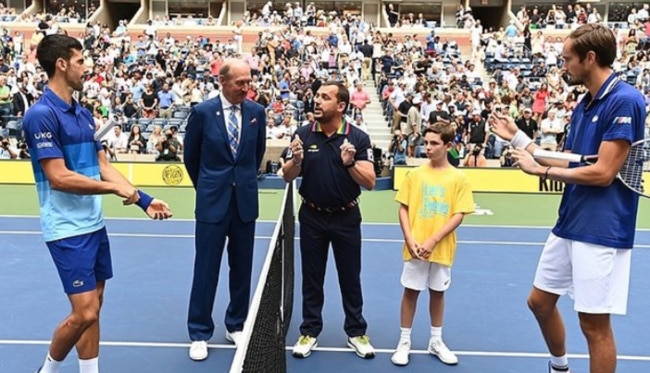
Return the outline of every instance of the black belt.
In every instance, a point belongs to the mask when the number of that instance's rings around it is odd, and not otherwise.
[[[351,210],[355,208],[359,205],[359,200],[357,199],[343,206],[337,207],[324,207],[316,205],[312,202],[308,201],[303,198],[302,200],[303,204],[307,206],[320,212],[332,213],[339,212],[347,211]]]
[[[159,109],[164,110],[168,109],[171,107],[167,106],[169,107],[162,107]]]

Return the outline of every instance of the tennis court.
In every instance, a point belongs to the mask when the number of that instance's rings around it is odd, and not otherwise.
[[[538,255],[555,215],[558,201],[557,196],[476,194],[482,215],[468,217],[459,233],[459,249],[453,272],[453,283],[446,297],[445,342],[459,355],[460,363],[455,367],[447,367],[425,352],[429,332],[426,293],[421,297],[412,336],[414,350],[408,368],[397,368],[390,363],[390,356],[399,336],[399,305],[402,290],[399,281],[401,270],[401,233],[397,223],[393,191],[365,193],[362,201],[364,250],[362,277],[368,333],[379,354],[372,360],[361,360],[346,347],[340,295],[333,265],[329,266],[326,279],[325,326],[319,338],[319,347],[308,359],[298,360],[287,354],[288,371],[337,372],[425,372],[545,372],[547,356],[535,322],[525,303]],[[150,190],[171,203],[177,216],[172,221],[158,222],[140,219],[138,209],[121,207],[117,198],[105,197],[108,230],[111,237],[115,277],[108,282],[102,317],[102,345],[100,364],[103,372],[162,372],[227,372],[235,351],[225,340],[222,320],[227,297],[225,259],[215,307],[216,332],[210,343],[210,357],[199,364],[188,359],[186,321],[193,255],[192,190]],[[49,254],[41,239],[33,186],[2,186],[0,190],[0,280],[0,373],[32,372],[42,361],[54,326],[69,310]],[[647,316],[650,305],[650,229],[648,201],[643,201],[639,214],[639,228],[633,262],[628,316],[614,318],[619,354],[619,372],[650,372],[650,354],[646,337],[650,332]],[[257,227],[254,284],[270,242],[281,199],[281,191],[261,191],[262,215]],[[587,372],[586,348],[570,303],[565,299],[560,304],[565,316],[572,371]],[[300,318],[300,291],[295,294],[293,317],[287,341],[291,346],[297,338]],[[73,353],[65,363],[62,372],[77,372],[77,362]],[[300,272],[296,267],[296,289],[300,288]]]

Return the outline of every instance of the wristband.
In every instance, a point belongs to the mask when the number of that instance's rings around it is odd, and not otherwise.
[[[520,148],[524,149],[533,142],[533,140],[529,138],[527,134],[521,130],[518,130],[514,137],[510,140],[511,145],[515,148]]]
[[[146,212],[146,211],[151,204],[154,198],[145,193],[140,190],[138,190],[139,199],[135,204],[141,208],[142,210]]]
[[[548,166],[544,174],[544,180],[547,180],[549,175],[549,172],[552,167],[553,166]]]

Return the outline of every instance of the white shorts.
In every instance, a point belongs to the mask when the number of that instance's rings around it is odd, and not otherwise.
[[[427,288],[435,291],[442,292],[446,291],[449,287],[451,282],[451,268],[437,263],[428,262],[416,259],[404,262],[403,270],[401,278],[401,284],[406,288],[419,291],[425,290]]]
[[[560,238],[551,233],[548,238],[540,257],[533,285],[539,289],[553,294],[562,295],[567,294],[574,299],[574,311],[592,314],[625,314],[627,310],[631,257],[631,249],[618,249],[582,242]]]

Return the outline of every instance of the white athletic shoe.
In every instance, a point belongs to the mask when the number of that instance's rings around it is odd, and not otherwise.
[[[367,359],[375,357],[375,352],[374,348],[370,343],[369,337],[365,335],[360,336],[348,338],[347,345],[354,350],[357,355],[362,358]]]
[[[392,363],[399,366],[406,366],[409,362],[409,358],[411,343],[408,339],[405,341],[401,341],[398,345],[394,353],[391,358]]]
[[[568,365],[567,366],[559,367],[553,366],[549,360],[548,368],[549,366],[549,373],[570,373],[570,371]]]
[[[317,339],[313,337],[305,335],[301,335],[298,340],[296,344],[294,345],[292,353],[294,357],[302,358],[306,358],[310,355],[313,348],[317,347]]]
[[[235,346],[239,346],[242,336],[242,332],[240,331],[230,332],[226,331],[225,337],[227,341],[232,342]]]
[[[208,345],[207,341],[192,341],[189,351],[189,358],[195,361],[200,361],[205,360],[208,356]]]
[[[429,342],[428,351],[431,354],[437,356],[439,360],[445,364],[450,365],[454,365],[458,363],[458,359],[454,353],[450,351],[443,341],[440,338],[439,340],[431,341]]]

